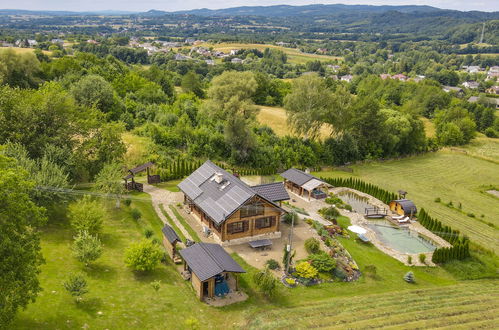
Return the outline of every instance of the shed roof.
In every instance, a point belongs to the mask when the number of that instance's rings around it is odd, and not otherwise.
[[[260,195],[249,186],[238,178],[227,172],[208,160],[184,180],[177,185],[187,197],[192,200],[195,205],[202,209],[204,213],[212,219],[215,223],[220,224],[253,197],[257,195],[273,204],[273,201],[269,200],[264,196]],[[215,177],[217,173],[221,175],[222,179],[221,183],[216,182]],[[278,209],[278,206],[274,204]]]
[[[154,163],[152,162],[147,162],[147,163],[140,165],[134,168],[129,170],[130,173],[136,174],[143,171],[148,168],[154,165]]]
[[[206,243],[197,243],[189,247],[178,251],[193,273],[202,281],[204,281],[223,272],[245,273],[244,269],[218,244]]]
[[[303,187],[302,188],[308,191],[311,191],[316,188],[320,186],[326,184],[322,181],[314,178],[310,180],[301,186]]]
[[[283,182],[273,182],[275,183],[263,184],[259,185],[250,187],[259,195],[270,201],[274,202],[286,200],[290,199],[289,195],[284,186]]]
[[[290,168],[281,174],[281,176],[290,181],[300,186],[301,186],[312,179],[316,178],[310,174],[304,172],[294,168]]]
[[[168,241],[172,244],[176,241],[181,242],[181,240],[173,228],[168,225],[165,225],[162,229],[163,234]]]
[[[409,212],[416,213],[417,211],[417,209],[415,205],[411,200],[405,199],[398,199],[400,200],[395,200],[393,201],[401,205],[402,209],[407,213],[411,213]]]

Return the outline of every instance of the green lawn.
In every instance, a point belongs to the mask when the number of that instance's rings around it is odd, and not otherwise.
[[[171,218],[164,208],[165,206],[162,204],[159,205],[159,206],[163,214],[167,219],[169,224],[179,236],[183,242],[186,242],[186,238],[183,233],[178,227],[174,221]]]
[[[187,231],[190,235],[196,242],[200,242],[201,241],[198,235],[195,230],[194,231],[187,222],[180,214],[175,206],[171,205],[170,204],[170,209],[171,209],[175,216],[182,225]]]
[[[181,179],[177,179],[179,180],[175,180],[163,182],[153,185],[155,186],[173,192],[178,192],[181,190],[176,186],[183,180]]]
[[[237,255],[232,255],[248,273],[240,275],[240,287],[251,296],[247,301],[222,308],[213,308],[197,301],[190,283],[183,281],[172,263],[168,262],[149,274],[137,274],[124,266],[124,252],[130,244],[143,238],[145,228],[153,228],[156,238],[161,238],[161,221],[155,214],[147,194],[133,193],[142,200],[133,200],[131,207],[114,208],[114,201],[105,201],[108,214],[101,237],[104,247],[104,255],[94,264],[86,268],[72,257],[70,250],[73,235],[63,215],[52,216],[42,235],[42,247],[46,262],[42,267],[40,278],[43,289],[36,302],[19,312],[12,328],[18,329],[67,328],[98,328],[187,329],[186,320],[197,319],[202,329],[237,328],[246,327],[261,328],[285,325],[294,328],[303,328],[315,324],[309,320],[323,320],[316,324],[326,322],[353,322],[351,313],[334,316],[343,310],[352,311],[358,310],[377,325],[389,310],[396,311],[386,320],[392,320],[394,324],[401,324],[400,315],[406,305],[414,305],[412,316],[406,319],[413,321],[430,308],[426,305],[419,304],[423,293],[438,300],[442,292],[454,292],[461,297],[471,297],[483,311],[483,317],[478,321],[470,316],[469,322],[482,322],[472,324],[485,325],[498,314],[495,307],[485,311],[484,305],[492,303],[497,290],[493,291],[492,281],[460,281],[450,272],[443,268],[417,268],[405,266],[372,246],[356,242],[353,237],[349,239],[340,238],[341,242],[354,258],[362,271],[368,265],[376,264],[378,277],[374,278],[363,276],[356,283],[335,282],[312,287],[298,287],[290,290],[281,285],[275,298],[268,300],[259,293],[252,281],[252,276],[257,270],[248,265]],[[64,290],[61,284],[68,273],[81,270],[88,278],[90,291],[82,303],[76,304]],[[462,303],[442,299],[442,307],[477,314]],[[418,281],[416,285],[407,284],[401,279],[408,270],[413,270]],[[138,208],[142,214],[141,220],[135,222],[130,215],[131,208]],[[149,283],[158,279],[162,283],[159,292],[155,292]],[[452,317],[443,311],[431,317],[434,322],[440,317]],[[379,303],[385,306],[376,315],[376,307]],[[485,289],[481,295],[476,295],[480,286]],[[348,219],[342,219],[341,224],[348,225]],[[311,312],[307,306],[315,306]],[[346,306],[339,309],[334,306]]]
[[[486,186],[494,185],[499,187],[499,164],[457,151],[445,150],[434,153],[430,153],[420,156],[384,162],[375,162],[352,166],[354,172],[350,173],[337,171],[314,173],[319,176],[332,177],[337,176],[348,177],[353,175],[384,188],[395,192],[400,189],[408,191],[407,198],[412,199],[419,208],[424,207],[434,217],[469,236],[471,240],[497,253],[499,249],[499,202],[497,198],[483,192]],[[445,206],[450,200],[456,206],[461,203],[462,211]],[[442,203],[437,203],[433,200],[438,197],[442,199]],[[473,213],[475,218],[469,217],[466,213]],[[478,153],[479,149],[475,147],[474,152]]]

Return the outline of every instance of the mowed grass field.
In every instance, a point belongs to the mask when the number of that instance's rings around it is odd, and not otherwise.
[[[486,328],[496,328],[499,321],[499,288],[497,281],[482,280],[442,288],[418,289],[379,294],[372,294],[352,297],[332,298],[326,301],[312,302],[299,307],[260,313],[253,316],[248,323],[250,329],[300,329],[317,328],[340,329],[392,328],[417,329],[443,327],[455,329]]]
[[[287,116],[285,108],[264,106],[259,106],[260,110],[257,117],[258,122],[263,125],[266,125],[272,128],[277,135],[282,137],[288,135],[295,136],[290,127],[287,122]],[[321,138],[325,138],[330,136],[330,130],[327,126],[323,126],[320,133]]]
[[[442,150],[437,152],[403,159],[381,162],[375,162],[352,166],[354,173],[349,173],[336,171],[315,173],[319,176],[331,177],[338,176],[356,176],[362,179],[394,192],[400,189],[408,192],[407,198],[412,199],[419,208],[424,207],[434,217],[469,236],[471,240],[488,249],[499,252],[499,199],[485,192],[486,188],[491,185],[499,186],[499,164],[494,162],[457,151],[449,150]],[[478,146],[469,146],[474,153],[486,152]],[[481,148],[488,148],[496,142],[485,141]],[[452,201],[454,209],[445,205]],[[441,198],[440,204],[435,202],[435,198]],[[475,215],[471,218],[467,213]],[[460,203],[461,210],[457,209]]]
[[[27,48],[9,47],[0,47],[0,51],[7,50],[11,50],[18,54],[29,53],[33,53],[35,49],[33,48]],[[52,52],[44,50],[42,52],[46,55],[51,55],[52,53]]]
[[[309,61],[316,60],[326,61],[339,60],[343,60],[343,58],[335,56],[323,55],[304,53],[297,49],[284,47],[268,44],[256,44],[234,43],[220,43],[216,44],[206,43],[199,46],[212,47],[216,50],[221,51],[228,53],[233,49],[257,49],[263,51],[267,48],[281,50],[286,54],[288,58],[288,62],[294,64],[303,64]]]

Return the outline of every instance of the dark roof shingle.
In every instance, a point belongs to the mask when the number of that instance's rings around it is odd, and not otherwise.
[[[312,179],[316,178],[310,174],[304,172],[294,168],[290,168],[281,174],[282,177],[300,186],[304,184]]]
[[[173,228],[168,225],[165,225],[162,229],[162,231],[165,237],[169,242],[173,244],[176,241],[181,242],[181,240],[177,234],[173,229]]]
[[[290,199],[289,195],[284,186],[283,182],[273,182],[275,183],[264,184],[250,187],[259,195],[270,201],[274,202],[286,200]]]
[[[218,244],[204,243],[197,243],[189,247],[178,251],[193,273],[202,281],[204,281],[220,273],[225,272],[245,273],[244,269]]]

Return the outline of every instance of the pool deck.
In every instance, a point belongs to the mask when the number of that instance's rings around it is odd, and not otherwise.
[[[420,266],[436,266],[431,261],[433,252],[426,252],[426,263],[422,264],[419,260],[419,253],[414,254],[401,252],[396,250],[379,240],[375,231],[366,225],[375,223],[365,218],[363,214],[360,214],[354,211],[339,209],[340,214],[350,218],[352,225],[357,225],[364,228],[368,232],[364,235],[369,238],[372,244],[380,250],[407,265]],[[305,199],[291,192],[289,192],[292,199],[291,204],[306,209],[310,216],[304,218],[311,218],[325,224],[330,224],[324,219],[319,215],[318,210],[324,207],[331,206],[323,200]],[[402,225],[412,231],[422,235],[428,238],[434,242],[440,247],[451,247],[451,244],[440,237],[434,234],[417,222],[411,221],[410,223]],[[376,207],[389,209],[389,206],[377,199],[369,195],[350,188],[341,187],[328,190],[335,194],[346,191],[351,192],[368,199],[368,203]],[[407,263],[409,255],[412,257],[412,264]],[[397,214],[389,212],[388,216]]]

